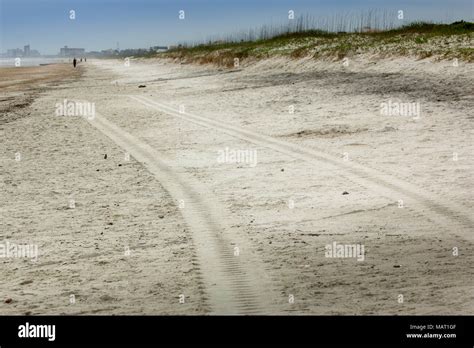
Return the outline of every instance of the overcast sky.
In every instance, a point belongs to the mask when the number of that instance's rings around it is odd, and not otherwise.
[[[29,43],[32,49],[37,49],[43,54],[57,54],[60,47],[64,46],[84,48],[88,51],[115,48],[118,41],[121,49],[168,45],[186,41],[200,41],[216,35],[230,33],[267,24],[285,23],[288,19],[288,10],[294,10],[296,15],[309,14],[315,17],[331,16],[340,13],[354,13],[365,10],[393,11],[404,10],[405,22],[418,19],[445,22],[463,19],[473,21],[473,0],[296,0],[54,0],[0,0],[0,51],[4,52],[9,48],[20,48]],[[185,19],[181,21],[178,17],[180,9],[185,11]],[[77,17],[73,20],[69,18],[70,10],[74,10]]]

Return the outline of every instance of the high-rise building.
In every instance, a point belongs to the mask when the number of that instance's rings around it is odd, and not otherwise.
[[[83,48],[68,48],[68,46],[64,46],[64,48],[60,48],[60,56],[84,56],[85,54],[85,49]]]
[[[24,47],[23,56],[26,57],[30,56],[30,45],[25,45]]]

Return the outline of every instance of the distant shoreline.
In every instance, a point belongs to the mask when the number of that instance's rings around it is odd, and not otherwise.
[[[60,58],[38,57],[28,57],[22,58],[20,57],[19,63],[21,68],[22,67],[40,66],[43,64],[54,64],[69,63],[69,58]],[[16,63],[15,58],[0,58],[0,68],[13,67],[18,67],[14,64]]]

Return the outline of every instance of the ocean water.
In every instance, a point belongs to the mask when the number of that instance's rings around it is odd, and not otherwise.
[[[36,57],[32,57],[30,58],[20,58],[19,62],[21,67],[22,66],[38,66],[41,64],[65,63],[69,63],[69,58],[58,58]],[[15,58],[0,58],[0,67],[15,67]],[[71,61],[72,63],[72,59],[71,57]]]

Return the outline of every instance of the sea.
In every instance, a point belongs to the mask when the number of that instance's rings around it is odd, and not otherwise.
[[[19,61],[19,66],[34,66],[38,66],[42,64],[68,63],[68,62],[72,61],[72,58],[68,58],[46,57],[29,57],[27,58],[20,58]],[[15,65],[16,61],[16,58],[0,58],[0,68],[9,67],[14,67],[18,65]]]

